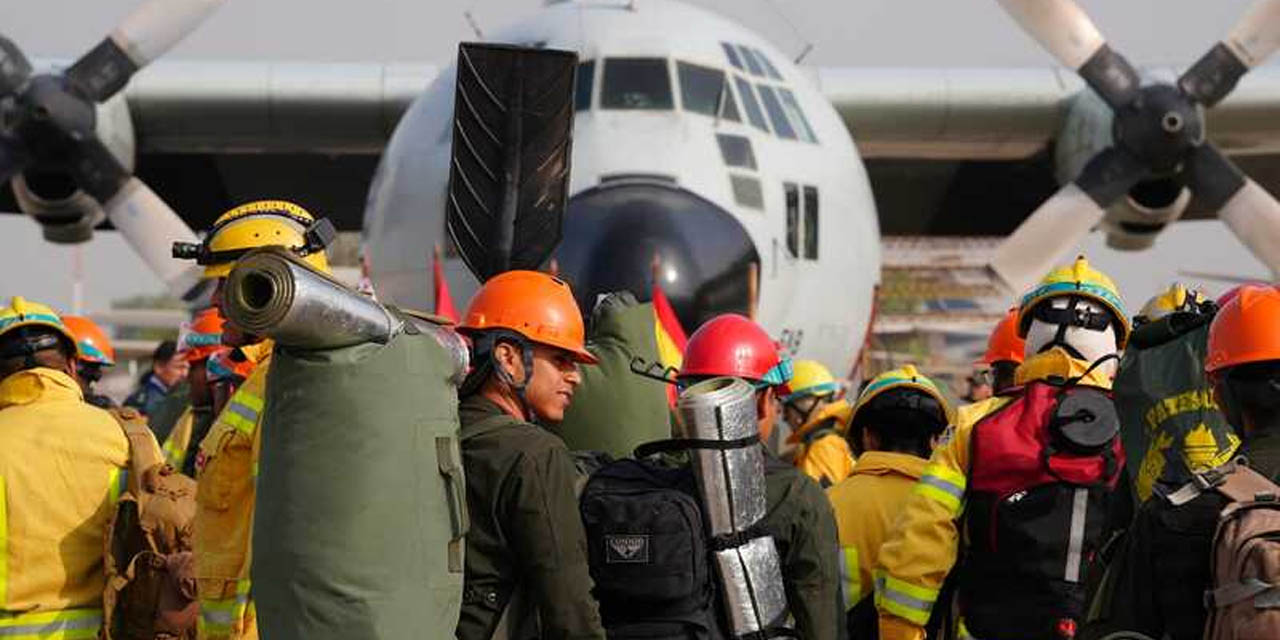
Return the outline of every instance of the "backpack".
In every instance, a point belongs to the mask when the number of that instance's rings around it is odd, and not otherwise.
[[[595,584],[594,592],[609,639],[635,640],[718,640],[725,637],[718,618],[715,579],[711,572],[707,532],[698,500],[694,475],[688,466],[668,467],[651,460],[622,459],[597,470],[587,482],[580,499],[580,509],[586,534],[591,575]]]
[[[1119,422],[1109,393],[1098,388],[1033,380],[1017,398],[975,423],[971,438],[971,459],[964,521],[966,545],[957,579],[959,614],[970,635],[987,640],[1014,638],[1072,638],[1084,617],[1088,576],[1107,534],[1109,501],[1124,465],[1123,449],[1118,436]]]
[[[1205,603],[1208,613],[1204,635],[1205,640],[1259,640],[1280,638],[1280,487],[1262,475],[1242,464],[1236,464],[1234,471],[1224,475],[1214,489],[1231,501],[1223,510],[1219,518],[1210,559],[1211,590],[1205,593]]]
[[[193,533],[192,526],[196,510],[196,482],[162,462],[144,417],[134,409],[122,408],[111,412],[123,429],[130,444],[130,466],[127,472],[127,483],[118,500],[106,536],[104,554],[106,581],[103,598],[104,620],[102,634],[103,640],[186,640],[195,638],[198,607],[192,546]]]

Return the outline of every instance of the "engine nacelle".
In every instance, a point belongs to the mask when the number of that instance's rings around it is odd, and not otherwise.
[[[49,171],[37,167],[28,169],[12,178],[11,184],[15,199],[21,210],[32,217],[41,225],[44,238],[53,243],[72,244],[86,242],[92,238],[93,229],[106,219],[105,211],[100,203],[79,189],[70,175],[62,171]],[[134,134],[127,104],[121,92],[95,109],[95,132],[116,158],[131,172],[134,165]]]
[[[1126,196],[1109,208],[1101,225],[1107,236],[1107,246],[1120,250],[1143,250],[1151,247],[1157,235],[1184,213],[1191,199],[1191,192],[1177,181],[1166,179],[1139,183]]]

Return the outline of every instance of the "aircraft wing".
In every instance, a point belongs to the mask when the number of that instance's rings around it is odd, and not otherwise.
[[[124,92],[137,160],[136,175],[153,188],[192,228],[203,229],[230,204],[268,195],[310,203],[323,203],[323,212],[342,230],[359,230],[367,191],[381,152],[403,112],[437,74],[435,65],[159,61],[154,63],[134,77]],[[8,188],[0,191],[0,211],[18,211]],[[37,68],[61,67],[57,61],[37,61]]]
[[[891,235],[1005,235],[1059,188],[1059,181],[1072,179],[1059,166],[1072,149],[1087,146],[1109,127],[1109,120],[1098,122],[1098,99],[1071,70],[1047,68],[991,69],[935,69],[820,67],[809,69],[821,92],[831,101],[852,134],[867,165],[879,205],[882,231]],[[1247,174],[1269,191],[1280,194],[1280,67],[1262,67],[1246,75],[1232,94],[1206,114],[1209,138]],[[1193,199],[1182,219],[1213,217]],[[1164,79],[1177,78],[1174,69],[1150,69],[1146,76]],[[982,215],[950,215],[958,211],[980,211]]]

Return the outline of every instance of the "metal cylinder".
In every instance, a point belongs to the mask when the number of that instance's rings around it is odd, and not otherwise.
[[[286,250],[276,247],[263,247],[243,256],[228,275],[223,291],[223,311],[228,319],[242,330],[270,338],[282,345],[313,349],[337,348],[368,342],[387,343],[403,324],[378,302],[352,290],[325,274],[318,272]]]
[[[762,519],[766,511],[763,453],[755,443],[748,443],[738,447],[722,449],[696,448],[692,450],[692,463],[713,537],[743,532]],[[678,405],[684,437],[704,440],[737,441],[758,435],[755,392],[751,384],[737,378],[720,377],[707,380],[689,387],[679,398]]]

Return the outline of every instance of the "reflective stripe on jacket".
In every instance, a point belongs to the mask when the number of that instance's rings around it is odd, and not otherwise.
[[[922,640],[925,635],[923,627],[930,615],[944,581],[956,562],[959,553],[960,521],[964,511],[966,486],[971,463],[970,444],[973,427],[981,419],[1012,401],[1014,396],[997,396],[974,404],[958,413],[953,437],[935,450],[919,481],[908,497],[896,527],[880,550],[875,578],[875,600],[880,616],[880,635],[883,640]],[[1071,358],[1060,349],[1056,348],[1026,360],[1017,370],[1015,381],[1018,385],[1055,376],[1069,377],[1082,375],[1089,364]],[[1096,369],[1082,379],[1081,384],[1109,389],[1112,380]]]
[[[186,454],[192,434],[194,421],[194,411],[189,405],[179,417],[164,443],[162,449],[167,463],[176,470],[181,470],[185,461]]]
[[[202,611],[198,636],[204,640],[257,638],[250,593],[251,540],[260,434],[258,427],[265,401],[270,358],[268,352],[250,376],[231,397],[210,428],[199,448],[205,464],[198,474],[197,506],[194,541],[198,593]]]
[[[914,455],[881,451],[870,451],[859,457],[852,475],[841,483],[827,490],[835,515],[842,555],[842,591],[845,610],[850,610],[873,592],[873,571],[881,546],[916,482],[922,476],[927,461]]]

